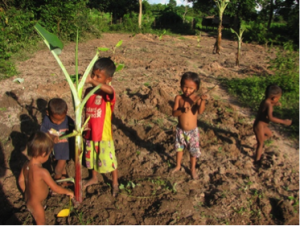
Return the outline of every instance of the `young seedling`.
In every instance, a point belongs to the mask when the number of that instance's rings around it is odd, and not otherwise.
[[[163,35],[167,34],[166,33],[166,30],[164,29],[162,33],[161,33],[159,37],[159,41],[161,41],[163,37]]]
[[[234,30],[231,28],[230,29],[232,33],[235,33],[238,39],[238,44],[236,58],[236,66],[239,66],[240,54],[241,50],[242,40],[243,39],[242,36],[245,30],[246,30],[246,27],[243,21],[240,26],[239,33],[238,33]]]
[[[123,42],[123,40],[120,40],[115,46],[113,49],[113,54],[115,54],[115,52],[116,48],[117,48],[121,46]]]
[[[197,47],[200,47],[201,35],[201,31],[200,31],[198,36],[197,39]]]

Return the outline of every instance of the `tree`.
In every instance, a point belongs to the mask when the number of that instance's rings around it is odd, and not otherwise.
[[[216,38],[216,41],[214,46],[214,50],[218,55],[220,52],[221,45],[222,33],[222,22],[223,14],[230,0],[214,0],[218,9],[219,15],[219,19],[218,34]]]
[[[176,0],[169,0],[169,4],[168,5],[170,9],[174,10],[177,5]]]
[[[139,15],[138,19],[139,29],[141,29],[142,23],[142,0],[139,0]]]

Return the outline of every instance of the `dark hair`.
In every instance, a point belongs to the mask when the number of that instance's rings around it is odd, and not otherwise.
[[[56,114],[61,115],[66,113],[68,109],[66,102],[63,99],[59,98],[55,98],[51,99],[48,103],[48,108],[49,114]]]
[[[29,139],[28,144],[27,152],[28,156],[35,157],[42,156],[45,152],[47,156],[53,150],[54,144],[54,143],[49,134],[40,131],[37,132],[32,134]]]
[[[95,63],[93,67],[92,71],[99,70],[104,70],[106,75],[109,77],[113,77],[113,75],[116,69],[116,67],[113,61],[109,58],[99,58]]]
[[[182,88],[184,84],[185,79],[186,80],[192,80],[197,86],[197,90],[199,90],[201,82],[198,74],[193,72],[187,72],[183,74],[180,82]]]
[[[276,96],[282,94],[282,90],[279,86],[275,85],[271,84],[273,85],[269,85],[266,89],[265,95],[267,99],[268,98],[272,96]]]

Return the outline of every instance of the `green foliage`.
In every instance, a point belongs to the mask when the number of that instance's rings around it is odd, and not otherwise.
[[[282,105],[280,108],[275,107],[274,111],[274,115],[280,118],[293,120],[292,127],[284,127],[295,134],[299,133],[299,53],[292,50],[292,44],[287,42],[284,46],[285,51],[278,51],[277,57],[273,60],[270,61],[271,67],[276,74],[264,77],[256,75],[245,79],[238,79],[224,80],[224,82],[228,87],[229,92],[238,97],[243,105],[247,107],[250,107],[257,112],[260,102],[263,100],[266,87],[271,84],[276,84],[282,88],[283,94],[280,101]]]

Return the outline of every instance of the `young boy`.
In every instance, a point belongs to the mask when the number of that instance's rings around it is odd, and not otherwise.
[[[271,130],[268,128],[268,124],[270,121],[276,123],[280,123],[288,126],[291,125],[292,121],[288,119],[283,120],[275,117],[273,115],[273,106],[278,106],[280,105],[279,100],[280,99],[282,94],[282,90],[279,86],[275,85],[269,85],[266,90],[265,97],[265,98],[261,103],[254,123],[253,128],[256,137],[257,143],[256,156],[255,161],[256,163],[260,161],[263,150],[264,141],[273,135],[272,134]]]
[[[190,155],[190,160],[191,174],[193,179],[197,179],[195,168],[196,164],[196,158],[200,158],[199,134],[197,124],[197,118],[198,114],[202,114],[205,109],[206,99],[208,99],[208,95],[197,96],[195,92],[199,90],[200,84],[200,79],[198,74],[191,72],[187,72],[182,75],[181,82],[181,89],[183,93],[182,95],[177,95],[175,98],[175,103],[173,109],[172,115],[178,117],[178,125],[176,129],[176,134],[175,149],[177,152],[176,159],[177,165],[172,171],[172,173],[177,172],[181,167],[181,163],[184,147],[188,148]]]
[[[51,134],[52,137],[55,144],[54,147],[54,156],[57,161],[55,168],[55,174],[54,179],[56,180],[60,179],[67,178],[66,165],[66,161],[70,159],[70,145],[72,148],[71,141],[69,145],[68,139],[59,139],[59,135],[60,136],[64,135],[73,131],[74,126],[74,122],[68,115],[67,117],[67,112],[68,108],[66,103],[63,99],[59,98],[54,98],[49,101],[48,106],[47,115],[44,119],[41,126],[41,131]],[[65,186],[68,183],[64,183]]]
[[[88,100],[85,107],[85,116],[87,119],[90,115],[90,119],[87,125],[87,130],[85,135],[86,143],[86,150],[85,155],[87,168],[92,170],[92,178],[85,183],[84,188],[90,185],[98,183],[97,173],[112,173],[112,193],[115,198],[118,192],[117,167],[117,162],[112,134],[112,130],[111,121],[116,99],[115,91],[110,85],[114,73],[116,68],[114,62],[108,58],[100,58],[95,63],[93,67],[91,76],[87,78],[86,82],[94,86],[89,88],[85,91],[85,96],[95,87],[100,84],[102,85]]]
[[[52,150],[54,145],[52,140],[50,136],[43,132],[39,131],[32,135],[29,140],[27,150],[28,156],[31,157],[30,161],[24,164],[21,171],[18,181],[20,187],[24,194],[26,206],[33,216],[35,220],[37,225],[45,225],[45,215],[43,203],[46,198],[48,194],[48,186],[53,191],[59,194],[64,194],[69,195],[72,199],[74,195],[73,192],[61,187],[57,185],[51,177],[48,171],[41,166],[47,161]]]

